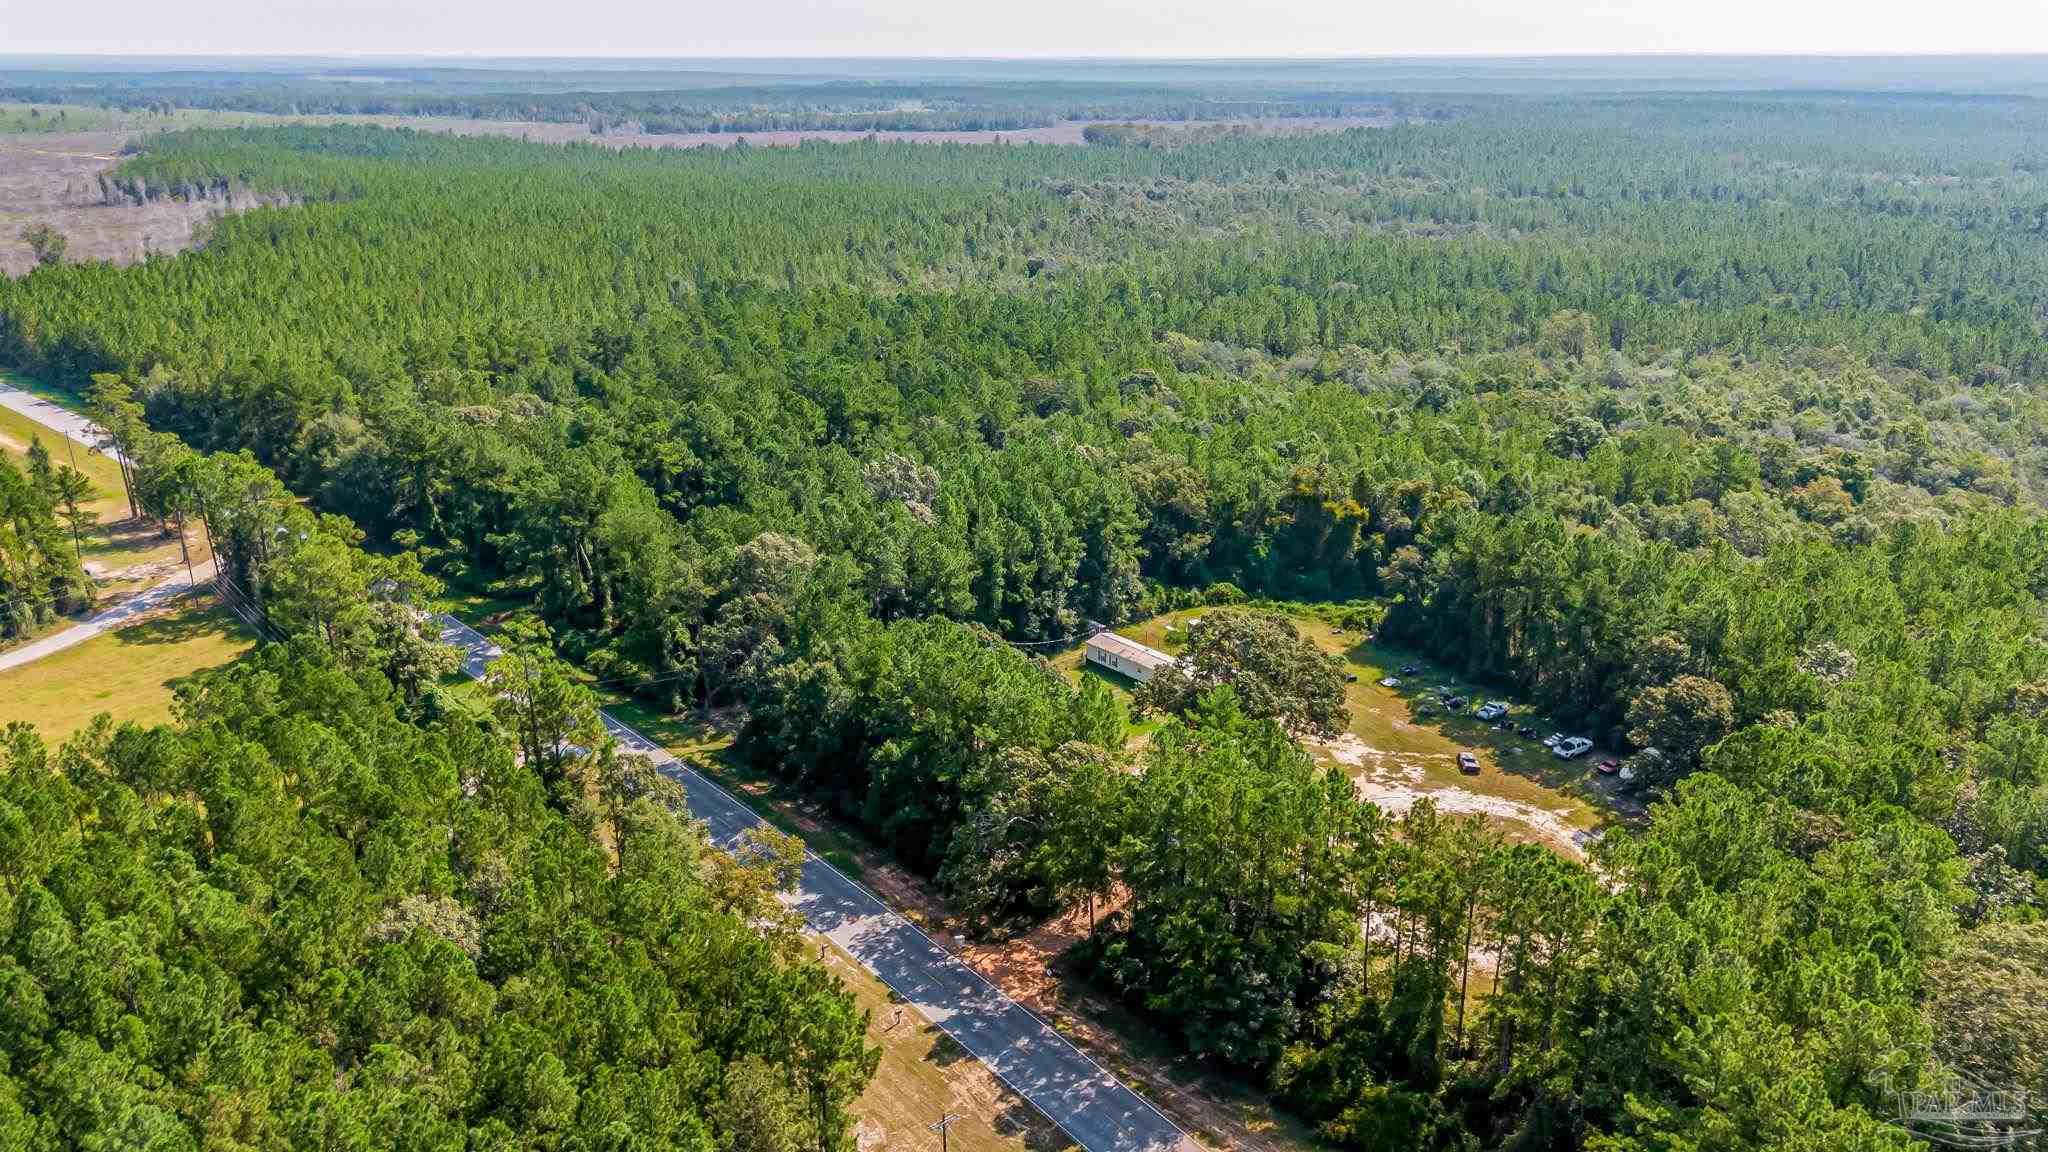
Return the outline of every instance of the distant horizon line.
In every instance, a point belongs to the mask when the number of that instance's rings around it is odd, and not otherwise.
[[[610,63],[674,64],[703,62],[850,61],[885,63],[924,62],[969,63],[1359,63],[1401,61],[1625,60],[1630,59],[1697,60],[1742,60],[1746,59],[1941,60],[2048,58],[2048,49],[1927,51],[1822,49],[1676,50],[1646,48],[1604,51],[1576,50],[1532,50],[1509,52],[1428,51],[1316,55],[985,54],[938,53],[905,55],[804,52],[668,55],[472,53],[468,52],[394,53],[371,51],[292,52],[288,51],[131,51],[121,50],[0,52],[0,63],[36,60],[257,60],[287,62],[340,62],[495,61],[525,63],[600,61]]]

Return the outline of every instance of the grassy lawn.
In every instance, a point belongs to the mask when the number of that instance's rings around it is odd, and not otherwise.
[[[863,1148],[902,1149],[938,1148],[938,1138],[925,1128],[945,1111],[960,1116],[949,1131],[949,1147],[968,1152],[1056,1152],[1074,1147],[1065,1135],[952,1040],[838,948],[826,944],[822,958],[868,1013],[867,1041],[883,1051],[877,1073],[855,1105]]]
[[[83,412],[86,406],[86,398],[72,389],[43,379],[10,372],[0,371],[0,379],[10,386],[72,411]]]
[[[173,688],[192,673],[230,662],[253,645],[253,639],[232,615],[201,594],[178,600],[178,609],[0,673],[0,725],[16,721],[33,722],[48,742],[57,743],[85,726],[100,712],[111,713],[116,721],[159,722],[170,718]]]
[[[117,503],[124,515],[126,510],[119,464],[112,458],[70,440],[57,430],[46,427],[11,409],[0,408],[0,449],[19,466],[23,466],[31,440],[39,438],[50,454],[54,465],[72,464],[88,477],[99,494],[95,507]]]
[[[1517,736],[1512,728],[1532,724],[1542,733],[1569,731],[1501,692],[1489,692],[1436,666],[1424,655],[1375,643],[1354,632],[1342,632],[1322,618],[1304,613],[1291,617],[1297,628],[1324,650],[1341,656],[1352,679],[1345,686],[1351,721],[1348,731],[1331,741],[1309,741],[1307,746],[1320,762],[1340,766],[1380,802],[1399,809],[1418,795],[1435,795],[1447,810],[1486,812],[1511,839],[1568,840],[1571,832],[1596,830],[1627,803],[1617,802],[1593,766],[1604,753],[1597,751],[1572,762],[1559,761],[1537,742]],[[1507,730],[1499,731],[1469,715],[1417,715],[1418,708],[1438,685],[1474,699],[1501,699],[1511,704]],[[1219,609],[1201,608],[1170,613],[1118,628],[1118,633],[1169,653],[1183,649],[1189,622]],[[1052,663],[1071,677],[1095,676],[1112,685],[1127,701],[1133,684],[1085,663],[1078,646],[1055,657]],[[1468,750],[1478,755],[1482,771],[1476,776],[1461,775],[1455,754]],[[1393,688],[1377,682],[1410,665],[1422,669]],[[1141,725],[1141,739],[1152,727]]]

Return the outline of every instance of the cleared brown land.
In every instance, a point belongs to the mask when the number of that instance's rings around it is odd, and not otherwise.
[[[149,250],[178,250],[190,244],[194,226],[225,207],[221,204],[157,201],[142,206],[102,204],[97,175],[117,164],[130,133],[115,131],[0,136],[0,272],[15,276],[34,268],[34,257],[19,233],[30,223],[47,223],[66,237],[68,261],[103,260],[126,263],[142,260]]]
[[[151,252],[176,252],[191,246],[195,228],[214,216],[276,201],[243,193],[202,203],[157,199],[144,204],[105,202],[97,177],[120,162],[123,152],[145,133],[120,126],[80,132],[0,134],[0,274],[18,276],[34,268],[34,256],[20,233],[28,224],[47,224],[66,236],[68,261],[106,260],[120,265],[141,261]],[[508,137],[548,143],[588,142],[616,148],[730,147],[743,138],[751,146],[788,147],[805,141],[852,142],[870,138],[921,142],[982,144],[1004,142],[1080,145],[1089,122],[1065,121],[1045,127],[1008,131],[889,131],[801,130],[768,132],[655,134],[618,131],[596,134],[584,123],[487,121],[445,117],[277,117],[224,113],[171,119],[167,127],[225,123],[336,122],[367,123],[460,135]],[[1303,135],[1390,124],[1386,117],[1301,118],[1220,121],[1117,121],[1156,130],[1163,139],[1196,138],[1205,133],[1239,131],[1262,135]]]

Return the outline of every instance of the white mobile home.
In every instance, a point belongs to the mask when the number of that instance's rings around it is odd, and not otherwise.
[[[1167,654],[1111,632],[1102,632],[1090,638],[1086,643],[1085,658],[1088,662],[1121,674],[1140,683],[1146,682],[1159,670],[1174,663],[1175,658]]]

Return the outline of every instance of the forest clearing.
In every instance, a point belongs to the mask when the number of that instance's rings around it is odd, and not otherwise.
[[[1560,763],[1539,742],[1517,735],[1513,727],[1540,719],[1521,707],[1509,713],[1508,731],[1463,715],[1415,716],[1424,685],[1443,686],[1477,698],[1479,690],[1433,670],[1415,653],[1387,648],[1340,630],[1302,605],[1292,622],[1321,649],[1343,659],[1346,678],[1344,693],[1350,719],[1347,731],[1328,740],[1309,738],[1304,742],[1320,761],[1339,766],[1353,777],[1361,794],[1395,815],[1406,811],[1419,798],[1429,796],[1446,812],[1484,815],[1510,837],[1537,840],[1578,859],[1584,856],[1589,837],[1611,818],[1641,813],[1641,804],[1616,793],[1612,782],[1595,771],[1598,753]],[[1183,648],[1189,627],[1219,608],[1184,609],[1117,627],[1115,632],[1171,654]],[[1131,682],[1084,663],[1078,645],[1055,656],[1052,663],[1076,681],[1083,675],[1102,679],[1128,702]],[[1458,752],[1479,749],[1482,772],[1466,776],[1457,769]],[[1398,688],[1384,687],[1378,682],[1404,667],[1418,667]],[[1131,738],[1142,743],[1153,728],[1140,722]]]

